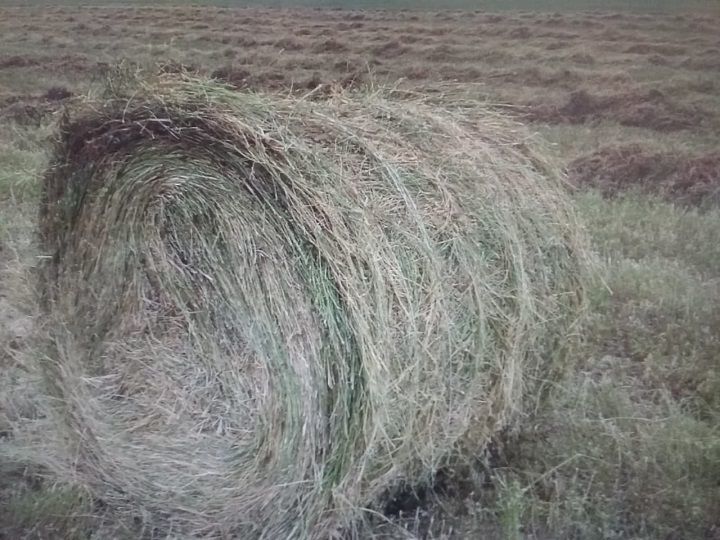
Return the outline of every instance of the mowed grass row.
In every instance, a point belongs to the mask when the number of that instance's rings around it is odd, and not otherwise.
[[[409,85],[457,81],[477,84],[492,101],[530,107],[534,116],[575,123],[580,115],[622,118],[626,122],[644,123],[643,115],[631,114],[641,103],[671,117],[658,127],[673,127],[688,121],[695,123],[699,112],[710,120],[708,112],[717,102],[717,17],[703,12],[651,16],[618,12],[568,13],[527,13],[354,11],[297,9],[220,9],[197,7],[56,7],[0,8],[0,109],[9,98],[26,98],[43,93],[50,85],[62,85],[72,91],[83,91],[89,81],[99,78],[109,65],[121,60],[156,67],[163,62],[170,71],[182,66],[216,76],[238,86],[311,89],[322,83],[396,82],[401,77]],[[574,89],[587,89],[589,109],[537,110],[539,105],[568,106]]]

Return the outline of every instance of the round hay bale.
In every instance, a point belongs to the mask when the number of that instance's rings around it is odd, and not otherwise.
[[[40,234],[48,257],[42,283],[52,346],[44,367],[57,402],[57,423],[68,473],[116,511],[147,513],[174,535],[236,535],[241,538],[327,537],[347,528],[395,484],[425,478],[465,446],[477,452],[520,411],[527,395],[537,392],[539,381],[553,376],[563,355],[558,352],[582,300],[583,246],[555,169],[528,148],[527,132],[491,112],[479,113],[472,125],[460,115],[410,99],[394,100],[381,94],[342,94],[320,101],[233,91],[212,82],[171,78],[138,88],[132,94],[78,104],[63,123],[54,161],[45,178]]]

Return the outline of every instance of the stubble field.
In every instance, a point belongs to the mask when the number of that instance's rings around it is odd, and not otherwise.
[[[371,533],[380,537],[489,538],[720,538],[720,242],[720,37],[720,15],[712,12],[649,14],[618,12],[441,12],[192,7],[0,8],[0,415],[0,538],[135,537],[133,526],[109,523],[101,502],[91,500],[77,487],[58,484],[11,452],[15,430],[32,423],[35,413],[26,354],[37,331],[32,270],[41,255],[34,244],[40,179],[63,103],[89,91],[116,68],[149,73],[187,71],[210,75],[237,87],[304,94],[390,85],[431,96],[449,107],[465,108],[471,118],[473,103],[490,104],[528,123],[565,167],[576,204],[603,268],[590,293],[591,306],[573,373],[519,426],[487,450],[478,449],[477,463],[462,472],[441,474],[435,485],[401,493],[387,504]]]

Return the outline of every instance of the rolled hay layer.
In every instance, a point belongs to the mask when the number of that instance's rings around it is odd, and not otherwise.
[[[54,162],[46,175],[40,232],[48,259],[42,276],[51,348],[43,367],[55,398],[60,448],[53,467],[86,487],[110,509],[149,516],[176,536],[235,535],[241,538],[328,537],[351,525],[397,482],[426,478],[465,447],[477,452],[518,413],[542,380],[554,377],[562,356],[559,350],[582,300],[583,246],[555,169],[528,148],[528,133],[491,112],[478,113],[472,127],[460,115],[409,99],[395,100],[380,94],[342,94],[318,101],[234,91],[206,81],[173,79],[140,87],[128,95],[78,104],[63,123]]]

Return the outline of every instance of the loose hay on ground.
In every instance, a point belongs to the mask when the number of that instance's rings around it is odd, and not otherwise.
[[[55,440],[45,461],[62,477],[85,486],[108,507],[133,515],[149,515],[173,534],[319,538],[348,530],[392,485],[422,479],[466,449],[476,452],[523,410],[525,400],[562,369],[562,349],[582,300],[584,246],[555,168],[534,151],[526,131],[488,111],[472,120],[412,99],[395,100],[378,93],[347,93],[316,100],[238,92],[204,81],[172,78],[76,105],[64,122],[54,161],[46,176],[41,214],[41,241],[49,259],[42,275],[45,326],[52,335],[43,367],[54,402]]]
[[[567,168],[570,181],[579,187],[589,187],[597,190],[607,197],[617,196],[634,190],[660,196],[677,204],[704,207],[717,206],[720,201],[720,152],[710,152],[699,155],[691,155],[680,152],[665,152],[637,144],[625,144],[605,147],[586,155],[580,157],[569,164]]]

